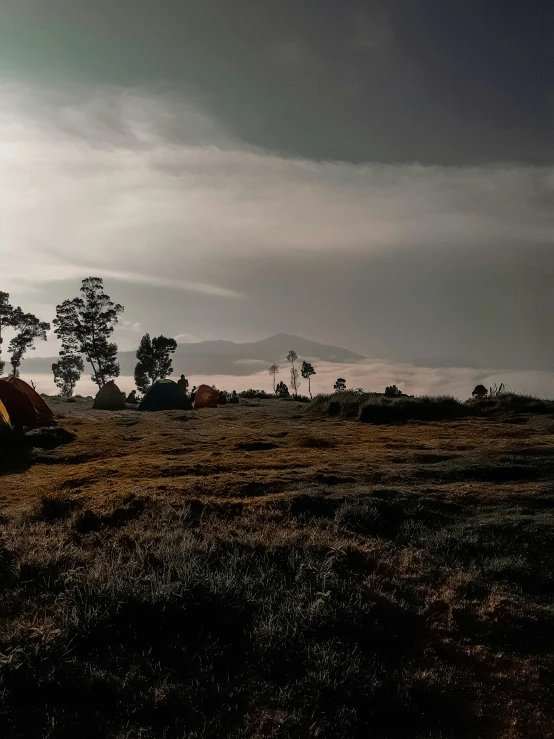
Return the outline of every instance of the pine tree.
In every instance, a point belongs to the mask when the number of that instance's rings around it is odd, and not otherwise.
[[[145,334],[142,338],[138,349],[136,355],[138,361],[136,365],[134,374],[136,387],[144,394],[154,382],[167,377],[172,373],[172,360],[170,355],[176,350],[177,344],[175,340],[171,338],[167,338],[162,335],[151,339],[149,334]]]
[[[303,378],[308,380],[310,398],[312,398],[311,387],[311,376],[315,375],[316,373],[311,363],[307,362],[308,361],[303,361],[301,372]]]
[[[56,307],[55,332],[62,344],[62,349],[66,355],[83,354],[92,367],[92,379],[100,388],[111,378],[120,376],[120,369],[117,360],[117,345],[109,340],[118,320],[118,316],[124,309],[122,305],[113,303],[103,289],[103,279],[95,277],[89,277],[82,281],[81,296],[65,301]]]
[[[346,389],[346,380],[343,378],[338,378],[334,386],[334,388],[335,392],[339,392],[347,390]]]

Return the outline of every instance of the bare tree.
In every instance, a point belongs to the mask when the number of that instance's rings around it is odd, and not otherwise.
[[[291,379],[291,386],[294,391],[296,397],[299,384],[298,379],[298,372],[295,367],[294,362],[298,359],[298,355],[294,350],[290,350],[286,356],[287,360],[291,363],[291,371],[290,375]]]
[[[279,370],[279,365],[278,365],[274,363],[270,366],[269,371],[268,369],[269,373],[273,378],[273,383],[274,395],[276,392],[276,374],[278,374]]]
[[[290,376],[291,386],[294,392],[296,398],[298,394],[298,389],[300,385],[299,378],[299,373],[296,367],[292,366],[290,372]]]

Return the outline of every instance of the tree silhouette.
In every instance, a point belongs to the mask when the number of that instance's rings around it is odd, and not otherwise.
[[[14,308],[9,301],[9,294],[5,292],[0,291],[0,375],[4,371],[5,363],[2,358],[3,331],[13,325]]]
[[[82,358],[78,355],[69,355],[60,353],[60,360],[56,363],[52,364],[52,369],[54,376],[55,383],[59,390],[62,397],[71,397],[73,393],[75,386],[79,379],[84,369],[84,363]]]
[[[62,344],[62,349],[66,355],[84,354],[93,369],[92,379],[99,387],[103,387],[110,377],[119,377],[120,369],[117,360],[117,345],[109,340],[118,320],[118,316],[125,309],[122,305],[113,303],[103,289],[103,279],[95,277],[90,277],[83,280],[80,288],[81,296],[66,300],[56,307],[55,332]]]
[[[274,364],[270,366],[269,371],[268,369],[269,373],[273,378],[273,383],[274,395],[276,391],[276,374],[278,374],[279,370],[279,365],[278,365],[274,363]]]
[[[481,399],[487,396],[488,392],[487,388],[482,384],[477,384],[472,393],[473,398]]]
[[[175,340],[171,338],[167,338],[162,335],[151,339],[149,334],[145,334],[142,338],[138,349],[136,355],[138,361],[135,368],[134,377],[137,388],[144,394],[154,382],[167,377],[172,373],[172,359],[170,355],[176,350],[177,344]]]
[[[47,337],[47,332],[50,328],[50,324],[39,320],[33,313],[24,313],[19,307],[12,312],[12,325],[18,333],[11,339],[8,349],[11,355],[10,360],[12,367],[12,373],[15,378],[19,373],[19,368],[24,355],[29,350],[33,350],[35,341],[40,339],[46,341]]]
[[[392,386],[387,386],[384,393],[385,397],[390,398],[398,397],[402,395],[402,392],[398,389],[396,385],[390,385]]]
[[[301,369],[301,374],[303,378],[308,380],[310,398],[312,398],[311,387],[311,376],[315,375],[316,373],[311,363],[304,360]]]
[[[290,395],[289,390],[286,384],[282,381],[276,385],[276,395],[279,397],[289,397]]]
[[[346,389],[346,380],[343,378],[338,378],[335,383],[334,388],[335,392],[339,392],[347,390]]]
[[[291,370],[290,374],[291,380],[291,386],[294,391],[295,396],[297,395],[298,385],[299,385],[298,378],[298,373],[295,367],[294,362],[298,359],[298,355],[294,350],[290,350],[285,358],[291,363]]]

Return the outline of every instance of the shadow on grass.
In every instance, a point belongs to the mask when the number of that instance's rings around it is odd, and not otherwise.
[[[62,445],[69,444],[75,440],[75,434],[60,427],[45,427],[33,430],[26,433],[16,432],[2,439],[0,446],[0,475],[25,472],[33,463],[45,461],[41,453],[51,451]]]
[[[547,505],[464,505],[390,488],[341,498],[318,492],[285,496],[264,506],[196,500],[170,504],[131,496],[102,513],[81,509],[68,498],[46,499],[27,517],[0,520],[0,585],[3,591],[0,639],[0,728],[3,736],[224,737],[430,737],[501,737],[516,717],[521,731],[512,736],[545,736],[554,714],[554,701],[540,692],[541,657],[553,648],[552,569],[554,565],[554,515]],[[507,671],[509,682],[498,685],[499,670]]]

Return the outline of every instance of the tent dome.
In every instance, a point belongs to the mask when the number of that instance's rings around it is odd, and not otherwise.
[[[194,405],[195,409],[207,407],[212,408],[217,408],[217,405],[219,397],[219,391],[214,389],[207,385],[201,385],[196,391]]]
[[[14,427],[34,427],[43,423],[47,423],[53,420],[54,414],[44,401],[32,387],[19,378],[9,377],[0,379],[0,400],[6,409]]]
[[[181,387],[175,382],[165,378],[154,383],[143,398],[139,406],[140,411],[186,410],[190,410],[192,406],[190,399],[185,395]]]
[[[93,408],[101,410],[121,410],[125,408],[126,395],[121,391],[113,380],[111,380],[104,385],[99,391],[96,396],[93,403]]]

